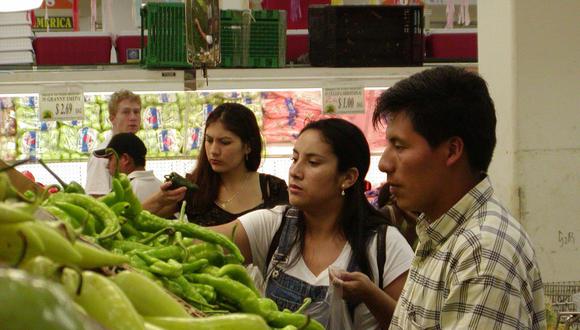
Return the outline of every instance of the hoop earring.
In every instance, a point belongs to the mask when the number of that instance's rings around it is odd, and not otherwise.
[[[341,190],[341,196],[345,196],[345,191],[343,190]]]
[[[245,156],[245,160],[248,161],[249,155],[248,157],[248,153],[246,153]]]

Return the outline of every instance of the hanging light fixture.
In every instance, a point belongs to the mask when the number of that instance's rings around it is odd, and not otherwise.
[[[7,12],[24,11],[31,10],[39,8],[42,4],[43,0],[0,0],[0,12]]]

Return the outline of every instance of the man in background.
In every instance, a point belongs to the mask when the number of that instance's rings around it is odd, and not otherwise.
[[[141,121],[141,100],[139,96],[127,90],[120,90],[111,95],[108,105],[109,117],[112,127],[112,134],[95,149],[105,148],[109,143],[112,137],[117,134],[126,132],[135,133],[140,129]],[[97,158],[91,155],[87,164],[87,179],[85,187],[86,193],[96,197],[104,195],[111,191],[111,177],[107,170],[107,160]]]
[[[529,237],[520,224],[497,199],[487,172],[496,142],[496,119],[494,105],[485,82],[480,76],[460,68],[447,66],[423,71],[399,82],[384,92],[378,100],[373,119],[375,126],[380,122],[386,122],[387,145],[379,163],[380,170],[386,173],[390,191],[399,207],[405,210],[421,212],[416,225],[419,241],[407,281],[399,299],[390,327],[396,329],[539,329],[546,328],[543,286],[534,250]]]
[[[119,172],[127,174],[133,190],[138,198],[142,202],[153,194],[159,192],[162,182],[154,176],[153,171],[146,171],[145,167],[147,150],[144,144],[139,137],[132,133],[119,133],[112,137],[106,148],[97,150],[93,153],[96,158],[107,159],[107,169],[110,176],[114,175],[118,167]],[[112,150],[116,152],[116,154]]]

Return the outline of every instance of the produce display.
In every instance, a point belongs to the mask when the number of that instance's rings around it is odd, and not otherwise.
[[[242,263],[244,259],[236,245],[227,237],[195,224],[183,221],[163,219],[143,210],[132,190],[127,175],[116,174],[113,179],[113,192],[98,199],[86,195],[73,183],[53,194],[43,192],[37,195],[29,191],[21,194],[11,185],[7,175],[0,171],[0,324],[15,324],[17,328],[68,329],[225,329],[324,329],[319,323],[298,311],[280,311],[272,300],[262,297]],[[16,292],[23,293],[21,298]]]
[[[200,92],[178,93],[155,93],[141,94],[142,104],[142,128],[137,134],[143,141],[148,150],[147,158],[196,157],[199,152],[204,122],[210,112],[219,105],[226,102],[235,102],[243,104],[252,110],[255,114],[266,144],[285,143],[292,143],[305,125],[312,121],[327,117],[341,117],[354,123],[365,133],[372,149],[379,149],[384,146],[384,135],[382,130],[375,131],[371,122],[372,114],[376,101],[382,90],[365,90],[365,114],[327,114],[322,111],[322,91],[304,90],[293,91],[243,92]],[[51,161],[84,160],[111,132],[111,124],[108,118],[108,95],[92,95],[85,95],[85,111],[83,120],[73,121],[54,121],[40,122],[38,114],[38,97],[33,96],[19,97],[0,97],[0,159],[10,160],[30,158]]]

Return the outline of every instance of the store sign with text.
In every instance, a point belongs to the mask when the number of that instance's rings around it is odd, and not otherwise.
[[[332,88],[323,88],[323,105],[324,113],[333,114],[333,113],[340,114],[347,114],[364,113],[365,109],[364,104],[364,88],[360,87],[334,87]]]
[[[36,30],[42,30],[47,29],[47,27],[51,30],[60,30],[73,31],[73,21],[72,17],[68,16],[50,16],[46,18],[44,17],[36,17],[35,24],[31,27]]]
[[[84,96],[82,88],[77,86],[63,86],[61,87],[47,87],[39,96],[39,117],[41,121],[84,120]]]

